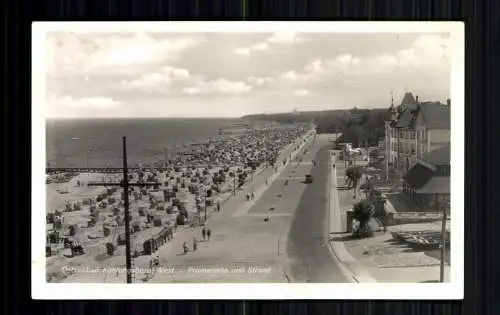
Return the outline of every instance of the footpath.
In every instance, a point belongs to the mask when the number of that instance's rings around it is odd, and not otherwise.
[[[329,151],[330,155],[329,172],[330,173],[328,186],[329,210],[329,225],[330,229],[329,242],[330,248],[334,256],[338,261],[346,277],[354,282],[359,282],[363,283],[368,282],[377,282],[365,269],[347,250],[342,240],[337,240],[339,235],[342,237],[345,232],[346,234],[346,209],[341,207],[338,191],[338,179],[337,170],[338,166],[333,167],[334,163],[337,164],[334,151]],[[344,178],[344,174],[340,174],[340,178]]]
[[[201,231],[203,227],[189,227],[181,228],[174,234],[174,238],[151,256],[159,258],[160,266],[157,272],[152,275],[137,273],[136,282],[162,283],[179,282],[288,282],[280,265],[275,262],[276,245],[269,238],[268,232],[269,226],[262,223],[261,217],[244,216],[289,163],[310,144],[313,133],[312,131],[297,141],[284,148],[275,166],[264,169],[256,172],[252,180],[239,190],[222,205],[220,212],[212,211],[205,222],[205,226],[212,231],[212,239],[203,241]],[[139,269],[149,265],[150,256],[142,256],[135,259],[135,266]],[[185,241],[191,250],[186,256],[182,252],[182,246]],[[194,238],[197,239],[198,247],[197,251],[192,251]],[[254,192],[254,200],[246,201],[246,195]],[[286,160],[286,166],[282,163]]]

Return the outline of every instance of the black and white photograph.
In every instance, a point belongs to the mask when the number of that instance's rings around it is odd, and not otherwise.
[[[454,298],[463,296],[464,38],[464,24],[451,22],[158,22],[146,23],[49,22],[33,24],[32,263],[33,297],[44,298],[295,298]]]

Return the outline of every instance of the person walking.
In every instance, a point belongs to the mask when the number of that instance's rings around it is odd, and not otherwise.
[[[211,231],[208,227],[207,231],[207,235],[208,241],[210,241],[211,235]]]
[[[255,198],[255,194],[252,190],[251,196],[251,200],[254,200]]]
[[[205,225],[202,229],[202,235],[203,241],[205,241],[207,233],[207,231],[205,227]]]
[[[220,206],[221,208],[220,204],[220,200],[217,200],[217,211],[220,212]]]

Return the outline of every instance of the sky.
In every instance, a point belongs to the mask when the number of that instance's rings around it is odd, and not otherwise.
[[[411,92],[422,100],[446,102],[450,95],[450,38],[447,34],[431,33],[390,34],[370,33],[304,33],[282,30],[278,32],[256,33],[149,33],[145,32],[93,33],[49,32],[45,40],[46,118],[119,117],[237,117],[250,114],[335,109],[389,107],[393,93],[395,103],[401,100],[405,92]]]

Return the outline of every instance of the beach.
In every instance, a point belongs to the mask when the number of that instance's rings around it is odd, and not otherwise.
[[[263,169],[277,167],[288,162],[291,156],[283,156],[282,152],[286,149],[298,147],[309,130],[303,126],[285,126],[241,131],[219,139],[194,146],[192,150],[151,164],[162,165],[158,168],[142,166],[129,174],[129,182],[155,182],[155,187],[134,187],[130,192],[130,221],[133,245],[132,250],[136,262],[146,266],[150,256],[161,246],[168,246],[168,242],[178,229],[198,226],[204,223],[205,214],[223,208],[224,202],[253,179]],[[47,193],[46,211],[47,215],[47,282],[59,282],[68,277],[72,268],[86,268],[119,267],[125,263],[124,228],[124,212],[122,187],[88,186],[91,182],[118,182],[123,179],[120,174],[80,173],[76,174],[54,174],[48,177],[49,181],[56,181],[46,185]],[[85,282],[93,282],[86,277]],[[101,278],[94,280],[100,282]]]

